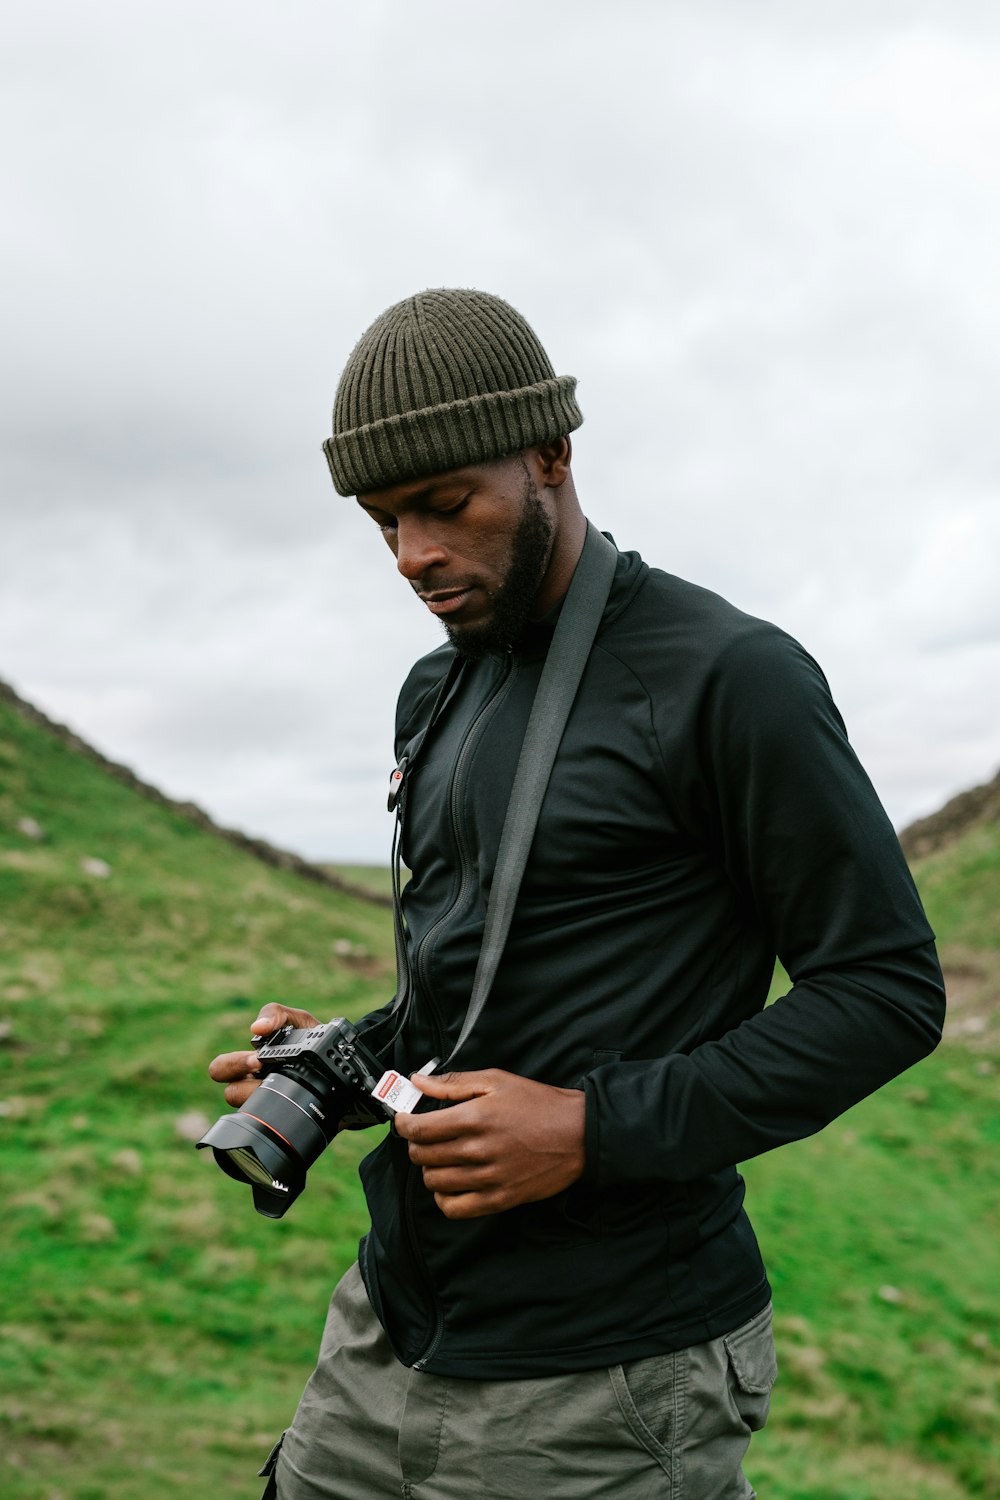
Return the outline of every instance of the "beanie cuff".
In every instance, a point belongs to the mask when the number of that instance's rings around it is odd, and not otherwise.
[[[322,444],[335,488],[342,497],[371,492],[396,483],[503,458],[568,434],[580,426],[583,419],[575,398],[576,378],[564,375],[512,390],[470,396],[422,409],[392,415],[374,422],[337,432]]]

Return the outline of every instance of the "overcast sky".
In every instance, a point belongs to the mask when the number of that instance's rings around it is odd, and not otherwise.
[[[32,2],[6,5],[0,84],[4,396],[1,404],[0,677],[144,777],[231,823],[313,856],[386,861],[390,840],[384,799],[396,689],[413,657],[438,643],[441,631],[398,576],[376,528],[332,490],[321,451],[337,377],[354,342],[382,307],[424,286],[475,285],[508,297],[535,325],[559,373],[576,374],[585,423],[575,439],[577,485],[589,516],[651,562],[709,586],[796,634],[825,668],[855,744],[897,826],[994,773],[1000,760],[1000,371],[1000,9],[994,1],[788,0],[530,0],[496,6],[392,0]]]

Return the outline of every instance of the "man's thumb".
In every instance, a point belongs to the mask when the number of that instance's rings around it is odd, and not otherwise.
[[[412,1083],[428,1096],[443,1099],[466,1099],[476,1097],[489,1092],[482,1073],[449,1072],[438,1074],[427,1074],[415,1073],[410,1075]]]

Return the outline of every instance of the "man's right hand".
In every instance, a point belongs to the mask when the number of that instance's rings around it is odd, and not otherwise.
[[[240,1107],[261,1084],[257,1075],[261,1063],[255,1051],[240,1051],[218,1055],[211,1063],[208,1072],[214,1081],[225,1084],[224,1096],[227,1103],[234,1108]],[[262,1008],[250,1029],[253,1036],[267,1036],[288,1025],[298,1028],[310,1028],[320,1023],[311,1013],[270,1002]]]

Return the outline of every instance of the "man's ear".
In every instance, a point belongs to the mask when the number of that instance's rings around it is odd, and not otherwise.
[[[539,446],[536,450],[542,474],[542,482],[546,488],[559,488],[569,479],[572,456],[572,443],[568,435]]]

